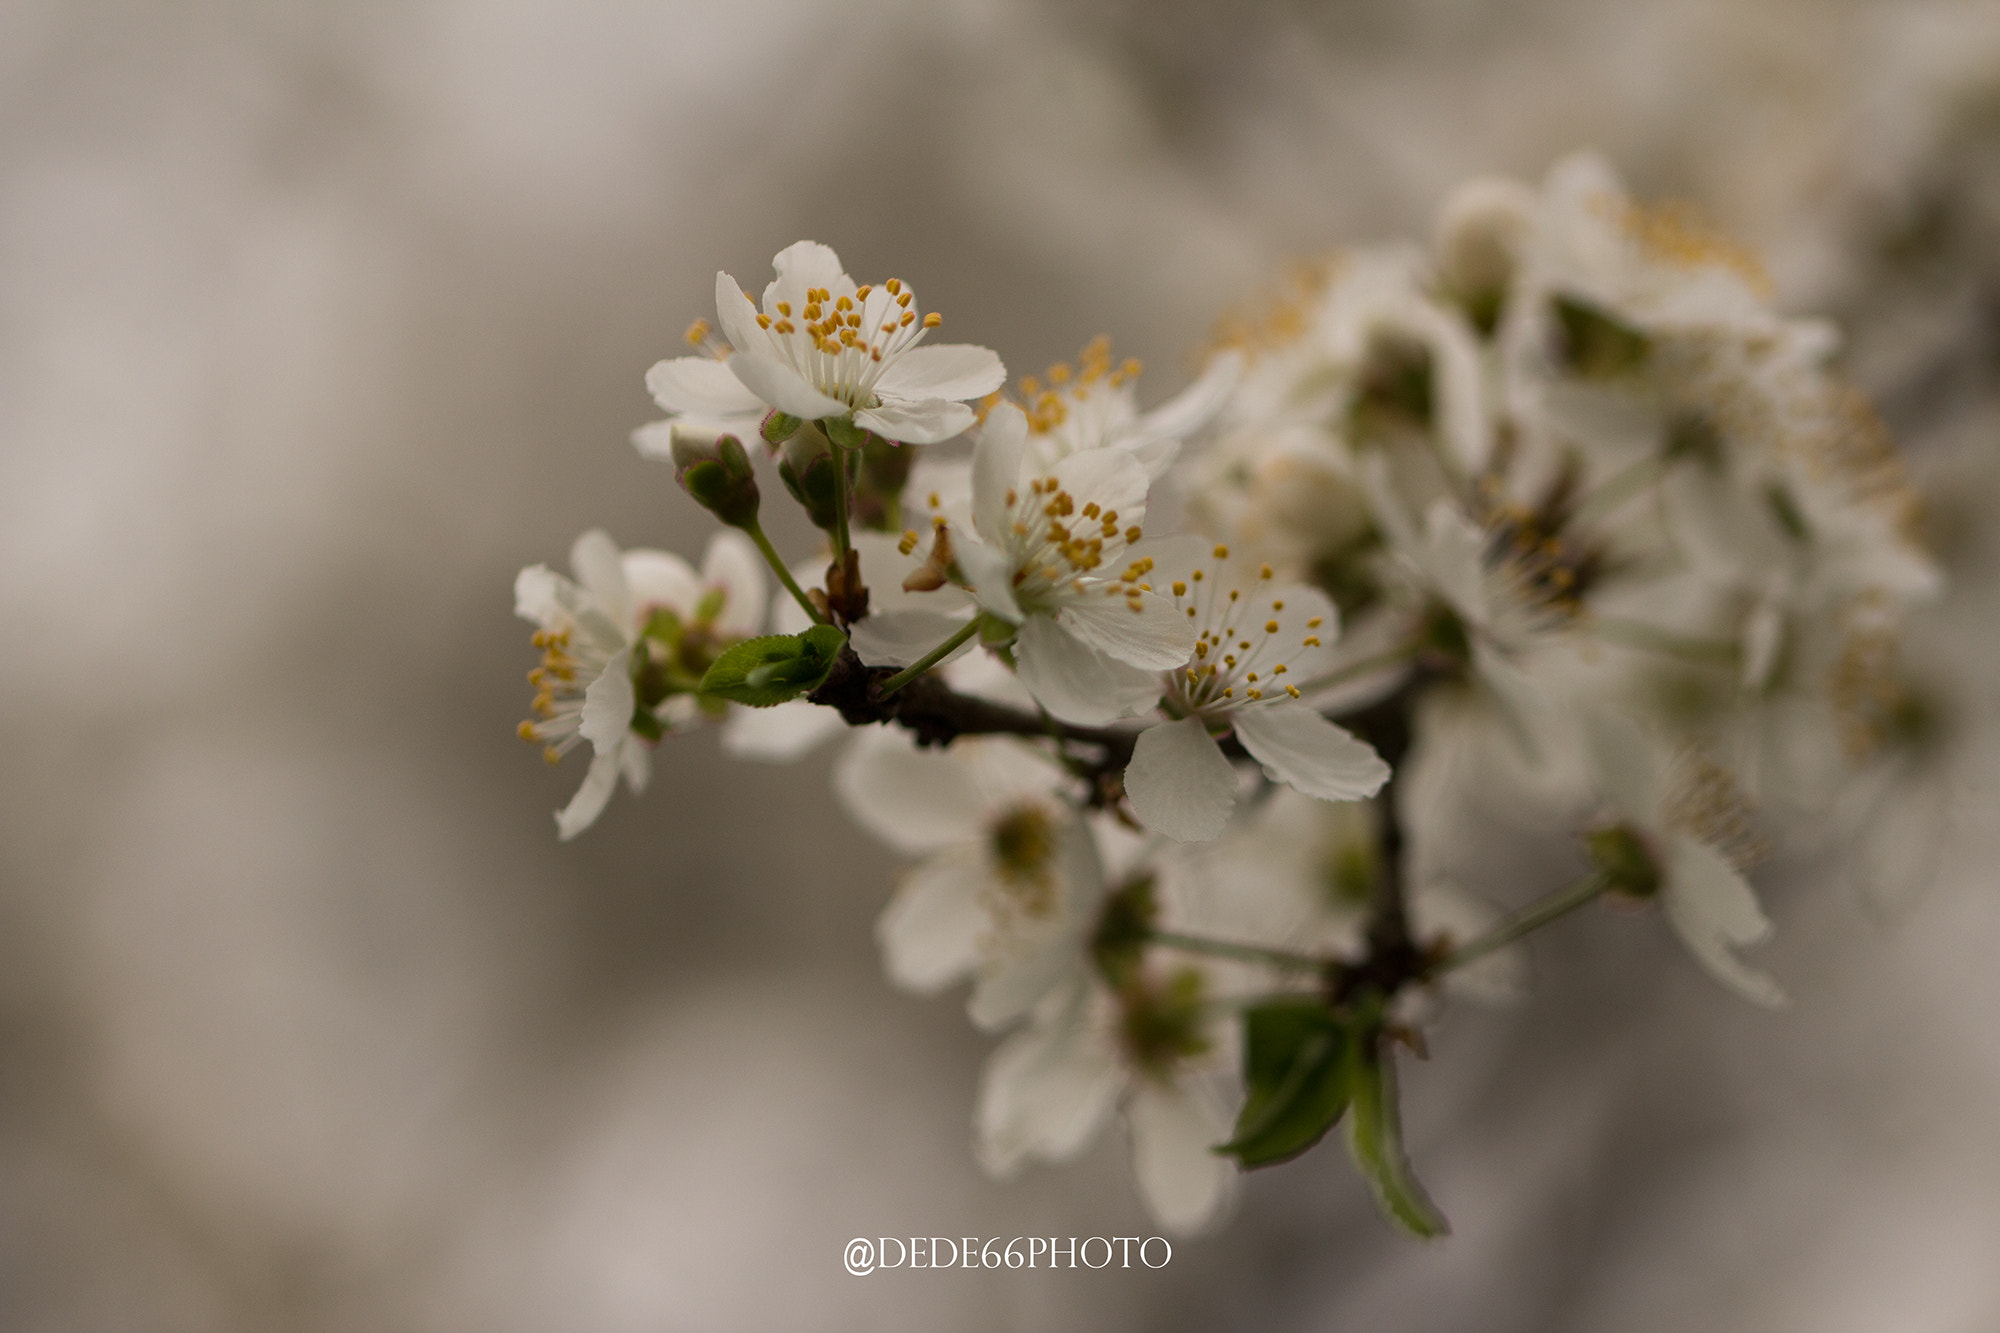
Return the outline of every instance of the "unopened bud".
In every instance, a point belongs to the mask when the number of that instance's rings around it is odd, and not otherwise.
[[[677,482],[695,500],[729,526],[745,528],[755,525],[761,497],[748,456],[735,436],[723,435],[711,441],[676,431],[671,442]]]
[[[836,526],[836,460],[826,437],[810,423],[802,423],[783,446],[778,467],[780,477],[789,492],[805,510],[810,521],[823,530],[832,532]]]

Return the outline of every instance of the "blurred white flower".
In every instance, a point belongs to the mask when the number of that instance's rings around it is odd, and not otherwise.
[[[650,778],[649,740],[634,725],[659,733],[692,723],[702,713],[693,691],[707,665],[726,646],[757,633],[765,614],[766,589],[761,558],[745,535],[725,528],[712,538],[700,573],[671,552],[637,549],[621,553],[606,533],[594,529],[578,538],[570,554],[574,581],[539,565],[522,570],[515,584],[516,613],[539,627],[532,640],[545,659],[531,674],[536,718],[520,723],[519,735],[542,745],[553,763],[582,740],[590,740],[595,752],[583,785],[557,818],[560,837],[573,838],[601,815],[621,773],[636,794]]]
[[[1102,448],[1120,449],[1135,456],[1144,468],[1149,481],[1157,481],[1174,462],[1184,441],[1211,422],[1241,374],[1242,356],[1230,351],[1213,357],[1202,375],[1179,395],[1149,412],[1139,412],[1135,388],[1141,367],[1135,359],[1112,365],[1110,339],[1100,337],[1084,348],[1074,369],[1065,363],[1050,368],[1045,379],[1023,379],[1020,388],[1029,429],[1023,464],[1034,473],[1045,473],[1070,455]]]

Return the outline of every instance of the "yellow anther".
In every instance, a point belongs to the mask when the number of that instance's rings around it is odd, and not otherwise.
[[[538,667],[530,670],[527,674],[528,683],[537,686],[542,685],[545,677],[544,668]]]
[[[684,336],[687,343],[692,346],[698,346],[708,337],[711,325],[704,319],[698,318],[691,323]]]
[[[1125,538],[1128,543],[1133,543],[1139,541],[1143,535],[1142,528],[1138,525],[1132,525],[1125,530]]]
[[[759,312],[756,316],[756,321],[761,329],[771,329],[773,322],[769,316]]]
[[[1226,545],[1218,544],[1213,549],[1213,558],[1220,560],[1229,558],[1229,549]]]
[[[1321,646],[1321,642],[1318,636],[1314,635],[1305,637],[1302,642],[1302,646],[1307,647],[1317,647]]]
[[[856,300],[864,300],[869,296],[873,289],[872,284],[859,286],[855,294]]]
[[[1083,517],[1094,519],[1098,518],[1102,511],[1101,507],[1094,501],[1085,505],[1082,511]]]
[[[1285,688],[1290,697],[1295,700],[1302,697],[1301,692],[1297,686],[1287,685]]]
[[[886,290],[893,295],[901,293],[903,285],[899,279],[891,278],[885,284]]]
[[[1103,520],[1106,524],[1115,528],[1118,515],[1116,510],[1106,510],[1103,515]]]
[[[787,336],[795,331],[795,326],[787,319],[782,319],[776,322],[776,331]]]
[[[1073,372],[1070,366],[1064,363],[1058,363],[1048,368],[1047,377],[1052,385],[1060,386],[1068,382],[1072,377]]]
[[[1254,688],[1248,688],[1246,691],[1246,698],[1253,700],[1258,700],[1262,698],[1262,692]]]
[[[1191,580],[1198,583],[1203,580],[1204,576],[1203,571],[1197,569],[1191,573]]]
[[[1274,619],[1266,622],[1265,631],[1268,634],[1274,634],[1278,632],[1279,628],[1279,622]]]
[[[532,741],[536,739],[535,728],[535,723],[528,720],[522,720],[517,727],[517,734],[523,741]]]
[[[1195,654],[1198,659],[1206,659],[1208,652],[1208,644],[1205,642],[1197,642],[1195,649]]]
[[[907,556],[912,553],[920,539],[918,533],[913,530],[905,530],[901,537],[898,547],[900,554]]]
[[[1173,593],[1176,598],[1186,596],[1187,590],[1187,584],[1183,581],[1176,580],[1172,586]]]
[[[901,307],[907,310],[913,299],[913,293],[903,292],[897,299],[897,304]]]
[[[1259,679],[1258,673],[1254,672],[1249,672],[1246,676],[1246,681],[1253,683]]]
[[[1275,612],[1282,612],[1284,604],[1282,600],[1274,600],[1272,604],[1272,610]]]
[[[1123,363],[1120,369],[1125,378],[1129,379],[1138,377],[1142,372],[1142,364],[1137,358],[1128,358]]]
[[[1272,567],[1267,563],[1260,565],[1260,572],[1259,576],[1261,580],[1270,580],[1273,576]]]
[[[1224,665],[1232,668],[1236,666],[1237,662],[1237,658],[1232,654],[1225,654],[1223,661]]]
[[[927,329],[938,327],[942,323],[941,315],[936,312],[931,312],[924,315],[922,321],[922,326]]]
[[[1144,609],[1144,604],[1141,598],[1134,596],[1128,600],[1128,608],[1135,613],[1142,613]]]
[[[1272,671],[1273,677],[1287,673],[1288,669],[1288,664],[1280,663],[1275,666]]]
[[[559,763],[561,758],[561,753],[555,746],[551,745],[544,748],[543,757],[546,762],[552,765]]]
[[[1189,619],[1194,620],[1197,616],[1197,610],[1193,607],[1186,608],[1186,613]]]
[[[941,503],[939,494],[934,491],[929,493],[927,500],[928,507],[935,509],[940,507]]]
[[[1229,601],[1232,603],[1240,599],[1240,590],[1232,589],[1229,593]]]
[[[1310,629],[1318,628],[1322,624],[1323,618],[1315,616],[1309,619],[1306,623],[1306,627]]]
[[[1233,698],[1233,688],[1225,688],[1222,693],[1222,697],[1227,698]]]

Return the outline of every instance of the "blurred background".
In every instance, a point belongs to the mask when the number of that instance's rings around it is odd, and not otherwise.
[[[0,933],[0,1326],[10,1330],[599,1331],[776,1329],[1975,1330],[2000,1326],[2000,898],[1993,882],[2000,402],[2000,5],[1847,0],[1397,0],[884,0],[880,3],[165,5],[9,1],[0,11]],[[581,529],[698,555],[709,524],[626,436],[655,413],[641,378],[710,307],[718,266],[756,287],[784,243],[822,239],[861,277],[904,276],[953,332],[1030,373],[1102,332],[1148,364],[1147,402],[1180,386],[1212,321],[1306,254],[1425,230],[1444,194],[1474,173],[1539,174],[1577,146],[1602,149],[1640,195],[1685,197],[1766,255],[1787,310],[1834,314],[1850,334],[1844,358],[1906,442],[1954,588],[1912,649],[1954,704],[1948,830],[1929,891],[1886,914],[1855,900],[1807,847],[1767,883],[1790,1012],[1756,1013],[1706,981],[1653,923],[1593,913],[1537,939],[1535,995],[1512,1010],[1454,1009],[1407,1083],[1410,1148],[1457,1234],[1423,1247],[1383,1226],[1335,1146],[1250,1181],[1233,1224],[1154,1271],[845,1274],[838,1253],[852,1235],[1150,1234],[1114,1133],[1077,1166],[986,1181],[967,1144],[983,1039],[952,1000],[906,997],[882,980],[870,931],[895,867],[834,809],[823,757],[788,769],[723,762],[711,732],[670,741],[651,791],[564,846],[548,817],[581,779],[580,759],[551,772],[513,736],[535,657],[509,596],[519,566],[561,559]]]

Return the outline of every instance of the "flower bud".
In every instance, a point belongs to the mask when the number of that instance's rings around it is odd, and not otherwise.
[[[690,496],[730,527],[748,528],[755,524],[761,499],[749,458],[736,437],[725,434],[711,441],[676,431],[672,437],[671,450],[678,483]]]
[[[811,423],[802,423],[783,446],[778,467],[780,477],[787,489],[805,510],[810,521],[823,530],[832,531],[836,525],[835,456],[825,436]]]

